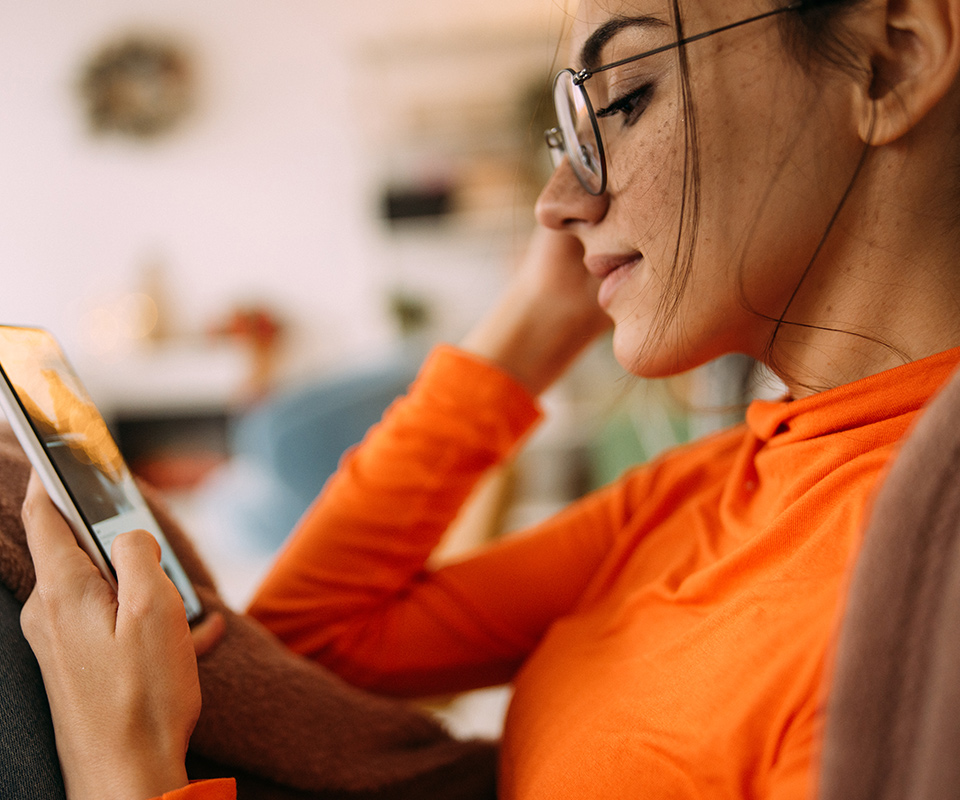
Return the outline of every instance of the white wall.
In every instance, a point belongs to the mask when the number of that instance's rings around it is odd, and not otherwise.
[[[102,0],[84,5],[52,0],[21,3],[5,0],[0,31],[0,108],[6,109],[0,131],[0,264],[3,272],[0,319],[48,324],[75,350],[79,351],[85,313],[114,293],[138,288],[146,263],[159,259],[167,270],[168,290],[179,327],[195,330],[231,306],[252,297],[274,303],[312,329],[317,342],[335,336],[346,351],[369,346],[385,336],[371,273],[350,266],[366,262],[364,247],[369,226],[352,177],[358,159],[349,128],[329,112],[344,105],[344,45],[323,3],[298,0],[275,2]],[[179,33],[197,55],[201,94],[198,112],[171,138],[143,144],[88,136],[74,88],[81,62],[114,33],[140,28]]]
[[[300,332],[293,342],[298,370],[383,349],[393,334],[383,311],[383,293],[411,261],[429,284],[422,254],[405,236],[397,251],[370,211],[384,144],[364,132],[377,118],[380,97],[357,97],[358,78],[390,41],[413,42],[422,34],[435,46],[458,31],[550,36],[560,14],[551,0],[497,0],[465,7],[447,0],[330,2],[323,0],[99,0],[80,4],[64,0],[0,1],[0,321],[38,323],[54,329],[79,362],[95,358],[84,335],[91,311],[119,294],[140,288],[147,264],[161,262],[175,325],[182,331],[199,331],[233,305],[253,298],[276,306]],[[184,40],[196,58],[200,94],[197,111],[171,137],[144,144],[89,136],[74,88],[81,64],[102,44],[126,30],[166,31]],[[476,303],[494,291],[504,268],[495,262],[483,277],[482,262],[502,260],[502,249],[492,248],[486,236],[464,258],[478,268],[444,273],[442,299],[453,316],[476,313],[455,308],[458,296]],[[459,240],[434,239],[425,246],[443,266],[462,248]],[[549,46],[533,53],[549,69]]]

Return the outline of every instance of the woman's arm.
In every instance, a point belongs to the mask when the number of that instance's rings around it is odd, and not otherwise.
[[[552,619],[570,609],[599,560],[609,528],[600,514],[558,523],[535,537],[493,548],[479,557],[435,572],[424,565],[478,480],[494,465],[510,457],[539,414],[534,399],[608,323],[596,305],[595,290],[582,267],[580,246],[567,237],[543,230],[535,239],[530,258],[489,317],[466,339],[472,353],[443,347],[429,359],[410,395],[395,404],[355,451],[347,456],[278,559],[249,610],[294,649],[316,659],[358,684],[402,695],[458,690],[509,679]]]
[[[160,547],[147,532],[137,531],[118,536],[111,551],[120,590],[115,594],[80,546],[34,474],[29,484],[22,515],[36,572],[36,586],[23,608],[21,623],[26,637],[37,656],[51,708],[58,753],[69,800],[125,800],[154,797],[187,785],[184,762],[188,741],[201,709],[194,641],[179,594],[159,565]],[[222,629],[223,619],[218,614],[198,626],[196,636],[201,649],[210,646]]]

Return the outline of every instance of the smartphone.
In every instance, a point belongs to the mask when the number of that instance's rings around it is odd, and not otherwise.
[[[188,620],[193,624],[204,611],[191,583],[142,496],[105,421],[53,337],[46,329],[0,325],[0,406],[51,499],[73,529],[77,540],[116,591],[116,574],[110,558],[111,541],[122,532],[144,528],[156,538],[162,550],[161,565],[182,596]]]

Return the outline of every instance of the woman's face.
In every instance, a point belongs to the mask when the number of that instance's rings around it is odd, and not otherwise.
[[[682,52],[673,49],[593,76],[585,83],[595,109],[614,107],[599,123],[607,160],[608,183],[606,193],[596,198],[583,191],[565,160],[542,192],[536,211],[542,224],[570,232],[584,244],[586,268],[603,279],[598,300],[615,323],[614,350],[622,365],[641,375],[656,376],[688,369],[729,351],[763,357],[777,320],[789,304],[788,320],[801,323],[822,318],[823,310],[815,308],[830,271],[825,265],[840,256],[839,232],[818,255],[815,270],[804,280],[805,272],[853,174],[862,149],[851,107],[853,94],[841,70],[824,70],[815,81],[786,51],[778,28],[788,12],[689,43]],[[572,30],[572,67],[599,47],[590,65],[608,64],[678,40],[667,0],[584,0]],[[762,0],[688,0],[682,6],[684,35],[688,37],[771,10]],[[699,186],[683,186],[691,177],[684,160],[693,158],[692,136],[698,145]],[[679,57],[688,59],[691,99],[684,104]],[[685,257],[692,240],[696,247],[682,292],[674,275],[686,272]],[[700,203],[696,230],[689,224],[696,201]],[[686,109],[693,107],[695,125]]]

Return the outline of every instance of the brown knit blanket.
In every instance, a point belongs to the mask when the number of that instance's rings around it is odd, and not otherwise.
[[[405,704],[357,690],[315,664],[291,653],[257,622],[229,610],[218,597],[213,580],[188,539],[153,492],[141,486],[165,534],[191,577],[206,608],[220,610],[227,620],[226,634],[217,646],[198,661],[204,707],[192,738],[189,765],[191,777],[237,776],[239,798],[439,798],[494,798],[496,749],[490,742],[457,742],[431,717]],[[0,580],[23,603],[31,591],[35,578],[20,518],[20,509],[29,473],[29,464],[8,426],[0,422]]]
[[[820,800],[942,800],[960,797],[960,376],[958,372],[930,404],[905,441],[876,498],[851,585],[836,657],[823,748]]]

